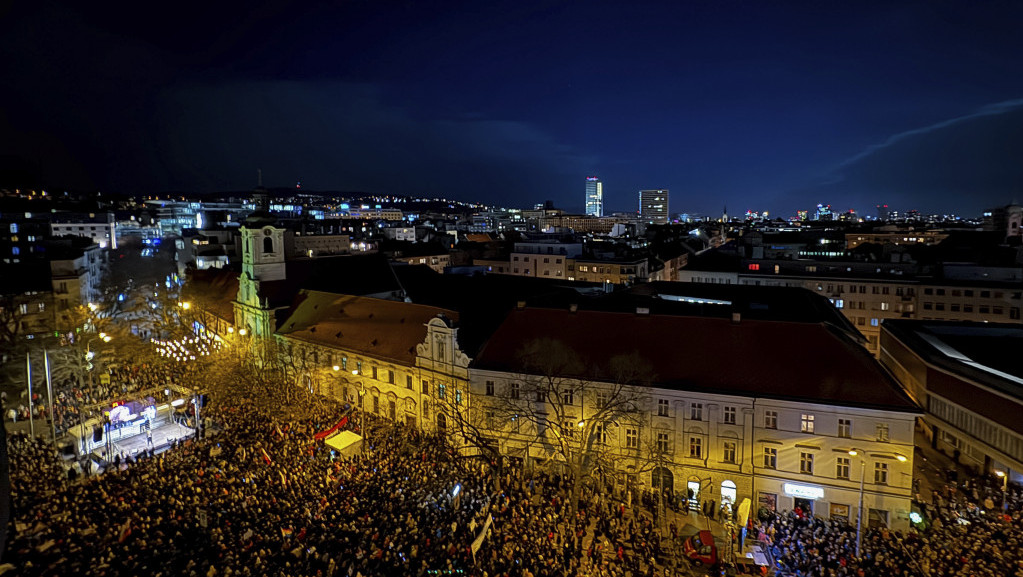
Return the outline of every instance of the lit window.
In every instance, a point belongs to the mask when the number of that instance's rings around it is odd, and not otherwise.
[[[702,458],[702,439],[699,437],[690,437],[690,447],[689,456],[693,458]]]
[[[801,432],[808,433],[814,433],[814,423],[815,419],[814,415],[810,414],[801,414]]]

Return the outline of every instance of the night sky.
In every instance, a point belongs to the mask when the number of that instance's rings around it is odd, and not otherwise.
[[[47,2],[0,2],[0,175],[13,183],[36,182],[51,189],[86,188],[133,194],[251,190],[261,167],[266,186],[293,186],[300,179],[304,189],[436,196],[524,207],[550,198],[561,208],[582,211],[585,175],[603,179],[606,211],[635,211],[639,188],[671,188],[671,211],[718,216],[725,204],[732,215],[751,209],[786,217],[821,202],[873,216],[875,204],[968,216],[1023,198],[1023,2],[691,2],[357,1],[312,8],[320,2],[164,3]]]

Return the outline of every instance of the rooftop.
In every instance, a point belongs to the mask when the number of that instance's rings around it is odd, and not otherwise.
[[[277,332],[294,339],[333,348],[363,353],[409,365],[415,364],[415,347],[426,339],[426,322],[440,315],[456,323],[459,315],[451,310],[396,301],[335,294],[311,290],[302,290]]]
[[[647,362],[653,374],[652,385],[667,389],[778,399],[911,412],[920,412],[886,371],[861,345],[827,324],[752,320],[733,321],[729,319],[644,314],[523,308],[512,311],[472,362],[476,369],[523,372],[523,361],[520,355],[524,345],[543,338],[561,342],[579,355],[585,374],[563,376],[611,381],[608,358],[636,353]]]
[[[963,322],[955,321],[917,321],[901,320],[885,320],[882,324],[883,330],[890,333],[911,348],[925,360],[957,376],[982,383],[1023,401],[1023,366],[1019,362],[1019,355],[1023,348],[1023,325]]]

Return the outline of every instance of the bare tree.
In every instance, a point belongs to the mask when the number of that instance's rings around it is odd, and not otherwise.
[[[522,444],[527,456],[532,448],[539,448],[546,458],[540,464],[566,471],[572,480],[572,508],[577,507],[584,487],[589,485],[600,491],[605,483],[621,474],[623,461],[639,455],[638,430],[642,420],[639,409],[647,400],[646,386],[650,380],[648,365],[637,353],[612,357],[600,366],[587,366],[577,354],[563,342],[544,338],[527,343],[517,356],[520,370],[503,394],[482,400],[480,410],[484,416],[461,426],[471,432],[474,426],[481,431],[468,437],[497,438],[504,436]],[[636,430],[636,436],[626,435],[625,447],[619,447],[622,430]],[[491,452],[490,442],[476,444]]]

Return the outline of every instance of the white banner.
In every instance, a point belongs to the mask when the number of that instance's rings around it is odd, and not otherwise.
[[[492,514],[488,514],[488,517],[480,533],[473,542],[471,546],[472,555],[475,557],[476,552],[480,549],[489,532],[493,521]]]

